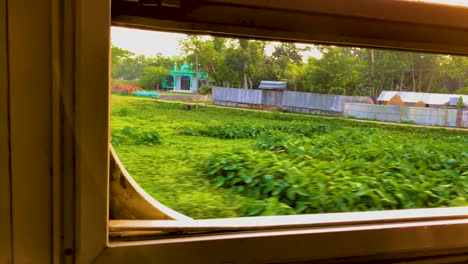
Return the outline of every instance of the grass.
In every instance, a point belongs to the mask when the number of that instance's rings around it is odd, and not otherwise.
[[[464,152],[468,143],[465,132],[440,129],[416,128],[365,123],[345,119],[275,112],[250,111],[234,109],[203,107],[184,110],[183,104],[159,102],[151,99],[127,96],[112,95],[112,115],[111,119],[112,141],[119,157],[128,171],[140,185],[144,189],[156,199],[171,208],[196,219],[228,217],[234,217],[252,214],[263,200],[240,193],[232,188],[217,188],[212,179],[202,173],[199,165],[215,157],[224,155],[233,149],[237,152],[257,151],[259,133],[264,129],[272,130],[289,135],[305,135],[312,140],[324,140],[327,135],[340,135],[351,129],[366,131],[372,128],[381,131],[398,146],[399,141],[412,141],[425,151],[425,141],[436,142],[442,141],[448,146],[447,151]],[[268,198],[268,204],[262,207],[267,214],[295,213],[290,210],[275,210],[285,206],[273,198]],[[444,146],[439,146],[438,151],[444,152]],[[358,135],[354,140],[361,140]],[[249,208],[250,212],[246,212],[245,208]]]

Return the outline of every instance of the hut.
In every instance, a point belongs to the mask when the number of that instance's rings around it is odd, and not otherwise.
[[[401,99],[400,95],[396,94],[385,104],[391,105],[395,105],[404,106],[405,104],[403,100]]]
[[[463,96],[459,95],[458,97],[451,97],[447,103],[447,106],[455,108],[457,108],[459,107],[460,97],[461,99],[461,108],[464,109],[468,109],[468,101],[465,101],[466,95],[465,98]]]
[[[422,102],[428,107],[437,108],[444,108],[450,100],[450,98],[456,97],[457,98],[462,97],[464,102],[468,102],[468,95],[445,94],[435,93],[424,93],[414,92],[392,91],[382,91],[377,100],[379,104],[388,104],[392,100],[401,100],[405,106],[416,106],[417,103]],[[399,99],[392,99],[398,94]]]
[[[413,106],[418,107],[427,107],[428,106],[425,102],[421,101],[419,101]]]
[[[261,81],[259,86],[258,88],[262,90],[263,90],[262,99],[262,103],[263,105],[268,107],[269,106],[279,107],[282,105],[283,91],[286,91],[288,87],[288,83],[287,82],[277,81]]]

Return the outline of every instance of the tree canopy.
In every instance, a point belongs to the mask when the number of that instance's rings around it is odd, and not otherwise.
[[[401,90],[421,92],[458,93],[465,94],[468,86],[468,57],[386,50],[329,46],[312,46],[301,48],[293,43],[276,43],[254,40],[189,35],[178,44],[181,50],[181,57],[166,57],[160,53],[153,57],[144,57],[112,45],[112,76],[114,81],[123,80],[141,85],[148,89],[157,88],[176,62],[180,67],[184,62],[195,64],[195,56],[198,55],[199,70],[209,74],[212,85],[253,89],[259,86],[260,80],[287,81],[291,90],[333,94],[378,96],[382,90]],[[319,58],[303,56],[303,55],[313,47],[323,55]]]
[[[145,68],[138,83],[139,85],[140,86],[148,90],[159,89],[159,86],[164,79],[169,75],[169,70],[166,68],[162,66],[150,66]]]

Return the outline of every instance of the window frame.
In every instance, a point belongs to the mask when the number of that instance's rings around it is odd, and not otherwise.
[[[249,231],[170,238],[157,240],[109,241],[108,201],[109,175],[109,105],[110,92],[108,88],[110,80],[110,1],[80,0],[71,9],[76,16],[73,25],[64,25],[64,32],[68,29],[76,33],[72,36],[63,36],[74,41],[74,117],[73,121],[75,140],[72,146],[75,163],[75,214],[75,245],[76,263],[127,263],[131,261],[136,263],[153,262],[170,263],[174,262],[189,263],[251,263],[290,262],[323,259],[337,259],[346,258],[364,260],[371,260],[375,258],[393,258],[452,255],[468,261],[468,218],[465,207],[457,219],[435,219],[429,214],[414,222],[375,223],[369,222],[352,226],[339,224],[326,227],[322,226],[260,231]],[[235,26],[223,26],[206,23],[171,21],[142,18],[121,17],[113,20],[112,24],[172,31],[194,31],[202,33],[214,33],[254,36],[261,38],[270,37],[277,32],[277,38],[307,40],[306,34],[295,36],[288,32]],[[436,43],[433,48],[468,55],[468,47],[446,46]],[[394,47],[418,47],[431,50],[431,44],[411,43],[397,41],[390,44]],[[367,46],[388,47],[386,40],[376,39],[373,43],[372,38],[364,43]],[[347,44],[362,40],[358,38],[347,40],[339,37],[330,41]],[[331,36],[322,36],[324,41]]]
[[[8,89],[8,55],[7,32],[7,5],[6,0],[0,0],[0,175],[5,175],[4,177],[0,177],[0,212],[11,212],[10,174],[9,141],[9,130]],[[0,263],[10,263],[12,259],[12,240],[11,227],[11,216],[7,217],[0,217]]]

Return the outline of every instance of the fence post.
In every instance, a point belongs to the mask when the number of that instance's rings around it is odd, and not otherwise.
[[[447,127],[448,125],[448,112],[449,114],[448,109],[448,104],[445,108],[444,123],[444,127]]]
[[[404,105],[399,105],[400,110],[399,113],[399,120],[400,124],[402,122],[402,118],[404,110],[405,105],[404,107]]]
[[[347,108],[347,103],[346,102],[344,103],[343,112],[341,113],[341,117],[345,117],[345,115]]]
[[[456,127],[461,128],[462,126],[463,115],[463,111],[461,107],[460,109],[457,109],[456,122]]]

